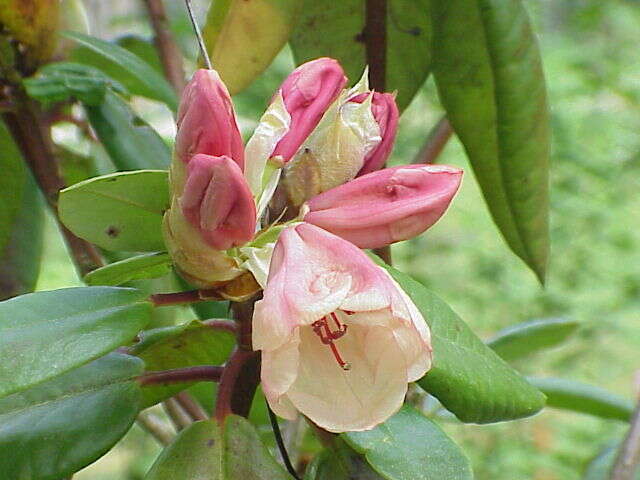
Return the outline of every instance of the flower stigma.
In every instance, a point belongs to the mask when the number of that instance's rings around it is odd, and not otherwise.
[[[319,337],[323,344],[328,345],[330,348],[334,357],[341,368],[345,371],[351,370],[351,364],[343,360],[334,342],[336,340],[346,334],[347,329],[347,325],[340,322],[335,312],[334,312],[329,315],[336,325],[337,330],[331,330],[328,323],[328,315],[312,323],[312,327],[315,334]],[[344,312],[351,315],[354,312]]]

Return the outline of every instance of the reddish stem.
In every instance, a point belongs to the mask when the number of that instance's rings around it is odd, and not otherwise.
[[[256,298],[248,301],[233,303],[232,308],[234,316],[238,326],[237,330],[238,346],[225,365],[225,369],[219,384],[216,402],[215,417],[220,423],[227,415],[232,413],[246,417],[249,413],[254,395],[260,380],[260,357],[259,352],[252,351],[251,338],[251,325],[254,305]]]
[[[238,329],[236,325],[233,321],[221,319],[211,319],[203,321],[203,325],[204,324],[215,330],[225,330],[230,332],[234,334],[238,334]]]
[[[387,30],[386,26],[387,14],[387,0],[366,0],[364,39],[365,43],[366,59],[369,69],[369,75],[370,85],[372,89],[380,92],[384,92],[386,88],[386,66],[387,44]]]
[[[414,159],[413,163],[418,164],[429,164],[434,163],[436,159],[440,154],[453,134],[453,130],[450,123],[447,118],[443,116],[430,132],[424,145]]]
[[[138,377],[137,380],[142,386],[149,385],[165,384],[180,383],[198,381],[220,381],[224,371],[224,367],[218,366],[196,366],[192,367],[179,368],[163,371],[158,371],[148,372]]]
[[[144,0],[154,32],[154,42],[159,55],[165,76],[171,84],[178,95],[180,95],[185,85],[185,78],[182,59],[182,55],[173,37],[171,32],[162,0]]]
[[[217,292],[219,291],[215,289],[201,289],[182,292],[155,294],[150,295],[149,300],[155,307],[166,306],[170,306],[193,303],[204,301],[220,301],[225,299]]]

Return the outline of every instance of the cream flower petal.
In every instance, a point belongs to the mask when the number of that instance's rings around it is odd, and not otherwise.
[[[382,327],[366,327],[353,324],[348,332],[335,343],[342,357],[352,365],[348,372],[341,369],[328,346],[323,344],[310,327],[302,327],[300,334],[300,364],[298,376],[286,395],[295,407],[319,426],[329,431],[335,432],[367,430],[382,422],[399,409],[403,402],[407,387],[406,369],[403,355],[390,329]]]

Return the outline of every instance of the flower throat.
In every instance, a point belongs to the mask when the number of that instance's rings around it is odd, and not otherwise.
[[[321,339],[322,343],[329,346],[335,359],[341,368],[346,371],[351,370],[351,365],[343,360],[334,342],[343,336],[347,330],[347,325],[340,322],[335,312],[312,323],[313,332]],[[336,326],[337,330],[331,330],[328,321],[328,317],[331,317]],[[344,312],[349,315],[354,313],[352,312]]]

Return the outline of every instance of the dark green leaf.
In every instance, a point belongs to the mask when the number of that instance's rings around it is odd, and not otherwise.
[[[559,345],[575,332],[579,325],[577,322],[561,318],[551,318],[525,322],[508,327],[500,331],[491,339],[486,342],[493,350],[505,360],[510,361],[524,357],[532,353]]]
[[[371,430],[362,432],[348,432],[341,435],[351,447],[363,455],[372,467],[385,478],[389,480],[473,480],[473,475],[469,460],[461,450],[437,425],[410,406],[404,405],[400,411],[383,423]]]
[[[0,192],[11,192],[0,203],[0,301],[34,290],[39,273],[43,242],[44,202],[37,186],[30,173],[24,164],[20,153],[11,138],[3,122],[0,123]]]
[[[130,51],[116,44],[76,32],[63,32],[64,37],[74,40],[91,51],[93,55],[80,54],[75,57],[77,61],[100,68],[105,60],[113,67],[106,73],[123,84],[134,94],[144,96],[166,103],[173,111],[177,110],[178,101],[175,93],[163,76],[148,64]]]
[[[107,250],[136,251],[160,251],[165,249],[161,229],[163,214],[169,205],[168,179],[166,171],[145,170],[129,172],[120,172],[93,178],[79,183],[61,191],[59,201],[59,214],[62,222],[75,234]]]
[[[571,380],[556,378],[529,378],[529,381],[547,396],[547,406],[593,415],[598,417],[628,421],[633,411],[633,405],[631,401],[617,395],[613,394],[602,388]]]
[[[56,480],[67,476],[94,461],[105,453],[127,432],[139,411],[140,388],[133,378],[143,371],[143,363],[134,357],[113,353],[32,388],[0,399],[0,470],[4,479],[23,479]]]
[[[134,113],[127,103],[120,96],[110,91],[106,91],[103,102],[96,106],[86,105],[87,116],[98,137],[114,163],[119,170],[156,169],[167,168],[171,160],[171,154],[169,148],[154,129]]]
[[[303,2],[298,0],[261,0],[249,2],[242,0],[224,0],[211,3],[203,33],[204,38],[213,64],[232,95],[243,90],[260,74],[267,68],[288,40],[302,6]]]
[[[144,295],[139,290],[109,287],[83,287],[40,292],[24,295],[0,303],[0,397],[32,386],[61,374],[90,361],[130,341],[150,320],[151,304],[144,300]]]
[[[520,0],[431,0],[433,34],[433,70],[439,94],[453,128],[464,146],[495,222],[512,250],[544,281],[549,249],[548,226],[548,169],[550,142],[549,119],[544,78],[536,39]]]
[[[145,254],[132,257],[110,264],[95,270],[86,275],[84,279],[88,285],[106,285],[113,286],[120,285],[133,280],[157,278],[163,276],[171,271],[172,262],[170,256],[164,252],[157,252],[155,253]]]
[[[516,419],[532,415],[544,407],[545,400],[544,395],[530,384],[478,338],[450,307],[419,283],[407,275],[389,266],[384,266],[409,296],[421,312],[431,329],[433,352],[433,365],[430,371],[418,382],[421,387],[434,396],[463,422],[486,423]]]
[[[363,31],[365,24],[365,0],[343,0],[338,2],[330,0],[304,0],[300,19],[291,39],[291,44],[297,64],[322,56],[327,56],[339,59],[352,83],[357,81],[361,76],[366,63],[366,57]],[[388,2],[387,18],[386,81],[385,90],[390,91],[398,90],[397,102],[400,109],[406,108],[429,74],[431,61],[429,8],[428,0],[395,0]]]
[[[166,448],[158,458],[144,480],[239,480],[290,480],[290,476],[279,466],[263,444],[253,426],[244,418],[230,414],[224,421],[224,425],[220,428],[215,420],[196,422],[181,432],[172,444]]]
[[[146,38],[133,34],[127,34],[117,38],[115,41],[118,45],[124,48],[143,60],[158,72],[159,74],[164,75],[162,65],[156,49],[152,41]]]
[[[132,348],[131,352],[144,360],[147,371],[156,371],[203,365],[222,365],[227,359],[235,344],[235,337],[231,332],[216,330],[198,321],[194,321],[190,323],[178,326],[161,328],[143,332],[139,343]],[[143,404],[145,408],[173,395],[186,388],[193,383],[184,383],[161,385],[148,385],[143,388]]]
[[[335,448],[322,450],[307,467],[305,473],[304,480],[380,480],[383,478],[373,470],[366,461],[363,456],[357,453],[343,441],[335,440]]]
[[[103,101],[107,87],[126,95],[128,91],[118,82],[110,78],[99,70],[88,65],[66,62],[48,64],[40,70],[38,76],[27,78],[23,82],[29,95],[37,100],[46,104],[64,101],[74,97],[88,105],[98,105]]]

